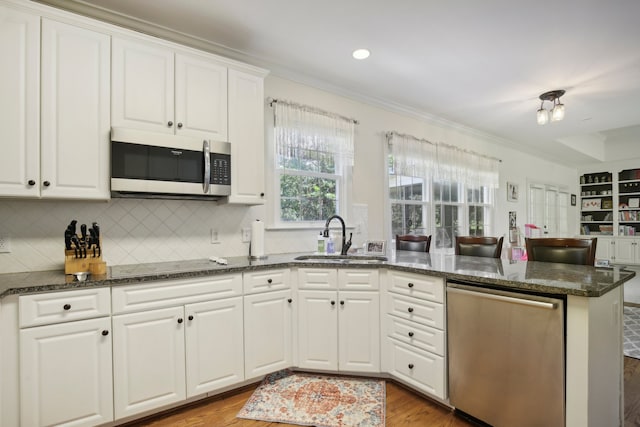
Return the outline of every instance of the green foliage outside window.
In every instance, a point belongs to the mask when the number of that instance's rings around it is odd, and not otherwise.
[[[295,149],[289,157],[278,157],[278,167],[280,171],[280,220],[287,222],[299,222],[320,221],[324,220],[338,212],[338,177],[336,173],[335,154],[307,149]]]

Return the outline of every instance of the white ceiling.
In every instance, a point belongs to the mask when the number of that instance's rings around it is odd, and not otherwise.
[[[338,89],[360,99],[393,104],[420,115],[438,117],[494,135],[521,149],[567,164],[576,165],[640,156],[640,0],[484,0],[395,0],[86,0],[39,0],[65,7],[72,4],[94,5],[211,42],[230,56],[270,69],[275,74]],[[553,89],[567,90],[561,100],[566,105],[566,119],[540,127],[535,119],[541,93]],[[363,61],[352,60],[351,51],[362,46],[371,49],[371,57]]]

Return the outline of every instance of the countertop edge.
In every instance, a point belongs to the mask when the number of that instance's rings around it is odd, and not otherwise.
[[[239,265],[219,266],[214,264],[210,268],[188,271],[142,274],[119,277],[109,277],[90,279],[82,282],[76,281],[61,283],[47,283],[30,286],[10,287],[0,294],[0,300],[10,295],[17,295],[99,287],[109,287],[165,280],[187,279],[225,274],[246,272],[280,268],[334,268],[343,269],[350,268],[385,269],[420,274],[427,274],[449,280],[468,281],[480,285],[485,285],[508,290],[543,293],[555,295],[571,295],[583,297],[599,297],[616,288],[637,275],[633,270],[620,270],[629,274],[605,287],[596,290],[574,289],[561,288],[557,286],[526,282],[504,278],[489,277],[478,275],[441,271],[426,264],[397,262],[391,261],[372,263],[356,261],[351,261],[347,264],[314,260],[294,260],[295,253],[287,259],[276,261],[265,261],[251,265]],[[59,272],[50,272],[54,274]]]

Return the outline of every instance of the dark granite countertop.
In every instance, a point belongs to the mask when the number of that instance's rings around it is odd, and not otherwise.
[[[382,268],[444,277],[448,280],[459,280],[511,290],[518,290],[560,295],[572,295],[590,297],[598,297],[621,285],[636,274],[621,267],[601,268],[566,264],[535,262],[510,262],[506,260],[475,257],[398,251],[390,254],[388,261],[378,262],[356,256],[348,263],[338,259],[308,260],[294,260],[299,254],[289,254],[269,255],[268,259],[256,261],[243,257],[228,258],[228,265],[219,265],[206,259],[116,266],[109,267],[106,276],[90,276],[86,281],[80,282],[70,275],[66,275],[61,271],[47,271],[0,274],[0,298],[10,295],[105,286],[114,286],[160,280],[199,277],[210,275],[278,268],[301,267],[352,268]]]

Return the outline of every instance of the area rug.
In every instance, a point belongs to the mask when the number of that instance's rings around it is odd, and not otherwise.
[[[624,309],[624,330],[623,351],[625,356],[632,357],[640,360],[640,307],[630,305],[625,302]]]
[[[285,370],[268,375],[236,416],[240,418],[321,427],[344,427],[348,426],[371,427],[381,427],[385,425],[385,405],[386,393],[385,382],[381,380],[302,373]]]

